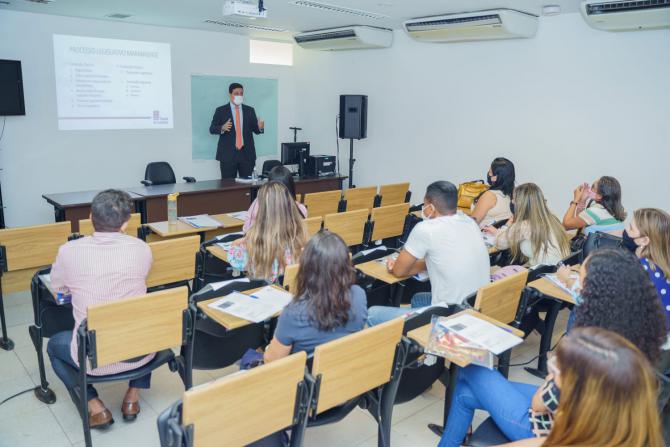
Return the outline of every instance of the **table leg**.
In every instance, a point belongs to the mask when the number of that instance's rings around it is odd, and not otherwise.
[[[4,350],[9,351],[13,350],[14,346],[14,342],[8,338],[4,307],[4,302],[2,290],[2,281],[1,283],[2,275],[0,271],[0,321],[2,336],[0,339],[0,349]]]
[[[39,285],[35,279],[31,284],[31,293],[33,302],[34,318],[35,324],[28,328],[30,336],[36,350],[38,361],[38,366],[40,378],[40,384],[34,389],[34,393],[38,400],[47,404],[52,404],[56,402],[56,394],[50,389],[46,376],[43,352],[42,312],[41,303],[39,292]]]
[[[550,350],[555,322],[563,304],[557,300],[552,300],[552,304],[546,314],[545,319],[544,331],[541,338],[538,362],[538,367],[534,368],[526,367],[525,370],[529,373],[537,377],[544,379],[548,375],[547,366],[547,354]]]

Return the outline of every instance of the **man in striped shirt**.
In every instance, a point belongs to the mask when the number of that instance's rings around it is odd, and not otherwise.
[[[146,293],[146,279],[152,264],[152,255],[149,246],[137,237],[125,234],[132,209],[132,200],[126,192],[115,190],[106,190],[96,195],[91,206],[91,217],[95,231],[93,235],[71,241],[61,246],[51,270],[51,284],[56,291],[71,294],[75,326],[74,331],[66,331],[55,334],[49,341],[47,350],[53,369],[69,390],[77,388],[78,352],[76,333],[81,323],[87,316],[88,306],[124,299]],[[131,380],[122,405],[123,420],[135,420],[139,411],[139,390],[149,388],[151,378],[149,374],[139,379]],[[112,415],[99,398],[93,386],[89,386],[87,394],[91,428],[104,428],[114,423]],[[138,360],[107,365],[91,370],[90,364],[86,366],[89,375],[109,375],[135,369],[148,363],[155,356],[152,354]]]

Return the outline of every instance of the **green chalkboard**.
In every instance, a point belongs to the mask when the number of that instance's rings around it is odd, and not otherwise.
[[[222,76],[210,75],[191,75],[192,141],[192,159],[215,159],[218,136],[209,133],[209,127],[216,108],[229,102],[228,86],[233,82],[241,83],[244,87],[244,104],[254,107],[258,118],[265,120],[265,133],[260,135],[254,135],[254,139],[257,156],[277,154],[278,98],[278,79]]]

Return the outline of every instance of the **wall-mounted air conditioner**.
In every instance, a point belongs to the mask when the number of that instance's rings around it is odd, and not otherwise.
[[[413,38],[420,41],[437,42],[451,42],[519,38],[527,38],[532,37],[536,34],[538,26],[538,16],[510,9],[491,10],[452,14],[408,20],[404,24],[405,31]]]
[[[306,49],[325,50],[348,50],[355,49],[386,48],[392,45],[393,34],[391,30],[366,26],[350,26],[345,27],[315,30],[298,34],[294,36],[295,42],[301,47]]]
[[[581,13],[587,23],[592,27],[600,30],[615,31],[624,31],[670,27],[670,0],[613,1],[591,0],[584,0],[581,4]]]

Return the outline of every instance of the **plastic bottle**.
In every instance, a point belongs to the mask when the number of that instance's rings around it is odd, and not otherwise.
[[[252,173],[252,179],[255,183],[258,179],[258,177],[256,168],[254,166]]]
[[[177,200],[179,193],[172,193],[167,195],[167,203],[168,225],[174,225],[177,223],[178,215],[177,204]]]

